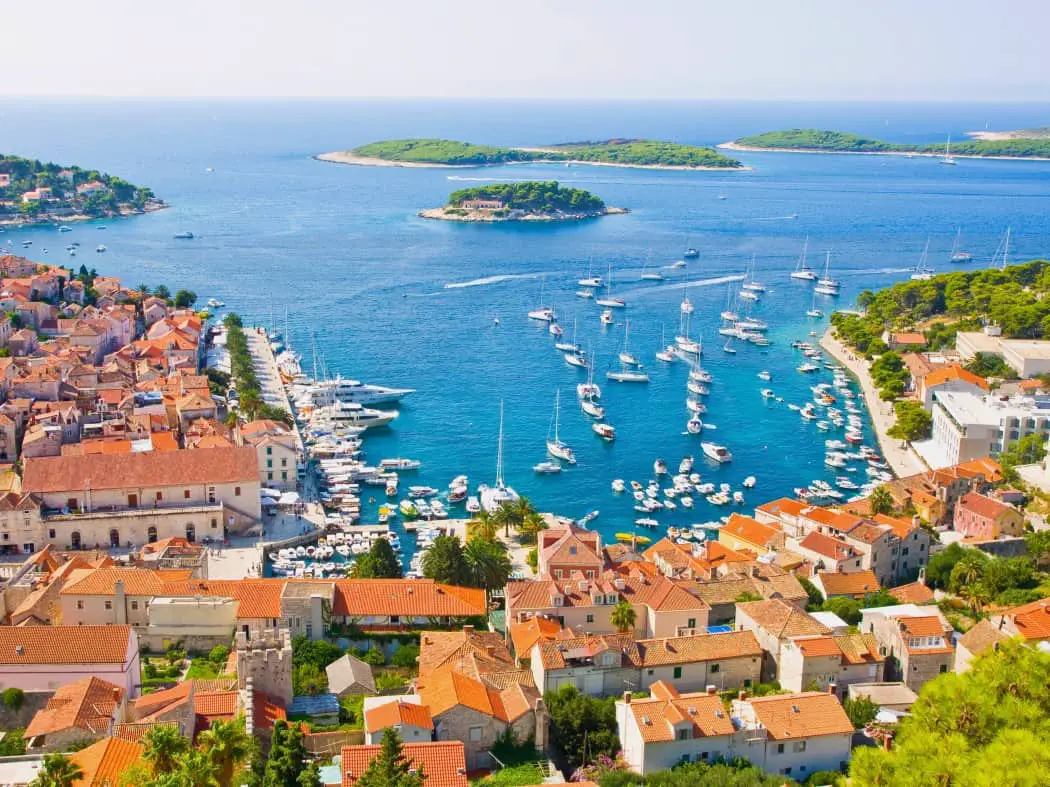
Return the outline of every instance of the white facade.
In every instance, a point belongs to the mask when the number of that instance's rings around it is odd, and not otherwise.
[[[993,396],[980,397],[973,394],[938,390],[934,396],[931,444],[931,455],[935,455],[948,466],[988,456],[997,456],[1013,442],[1030,434],[1036,433],[1045,435],[1050,433],[1050,399],[1043,397],[1018,397],[1006,400]]]

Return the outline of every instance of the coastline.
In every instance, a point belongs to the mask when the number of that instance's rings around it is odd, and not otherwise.
[[[867,361],[855,354],[832,335],[832,328],[828,327],[818,344],[853,375],[859,382],[882,455],[898,478],[925,472],[927,468],[915,454],[907,447],[902,448],[900,442],[886,434],[896,421],[892,403],[881,401],[869,373]]]
[[[84,214],[75,214],[67,216],[53,216],[45,214],[44,218],[28,219],[24,217],[17,217],[9,219],[0,219],[0,228],[23,228],[40,227],[97,221],[126,218],[159,211],[169,208],[169,204],[162,201],[147,204],[142,210],[122,211],[116,214],[105,216],[92,216]]]
[[[741,145],[734,141],[717,144],[716,148],[741,152],[755,152],[762,153],[766,152],[835,155],[892,156],[938,158],[942,158],[944,153],[934,152],[904,151],[861,151],[839,150],[824,150],[812,148],[788,148],[749,146]],[[987,155],[964,154],[952,153],[952,159],[998,160],[1007,161],[1038,161],[1045,162],[1050,161],[1050,157]]]
[[[483,210],[470,211],[463,215],[446,213],[444,207],[427,209],[417,212],[420,218],[445,221],[455,221],[467,223],[541,222],[560,222],[581,221],[608,215],[621,215],[629,213],[627,208],[607,207],[602,211],[595,213],[547,215],[528,214],[506,217],[494,216],[491,211]]]
[[[753,171],[752,167],[743,166],[737,167],[632,164],[616,162],[603,162],[569,159],[544,159],[533,161],[520,161],[502,162],[495,164],[450,164],[444,163],[392,161],[380,158],[359,156],[350,151],[337,151],[313,155],[314,159],[323,162],[359,166],[462,169],[501,166],[510,166],[551,163],[572,166],[598,166],[635,169],[676,171],[723,171],[730,172]],[[548,148],[532,148],[520,147],[512,149],[529,152],[555,152]]]

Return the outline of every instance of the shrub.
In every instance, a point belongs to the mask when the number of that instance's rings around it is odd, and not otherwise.
[[[386,662],[386,658],[383,652],[373,645],[370,649],[359,656],[364,662],[373,666],[383,666]]]
[[[419,647],[414,645],[400,645],[393,653],[391,659],[391,664],[395,666],[410,669],[415,667],[417,663],[420,651]]]
[[[23,706],[25,696],[23,690],[15,687],[11,687],[3,691],[2,696],[3,705],[7,710],[17,711]]]
[[[230,651],[229,647],[222,645],[218,645],[211,650],[209,654],[209,660],[221,667],[224,666],[229,656]]]

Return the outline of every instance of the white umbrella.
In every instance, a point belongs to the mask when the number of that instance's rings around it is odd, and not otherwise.
[[[285,506],[296,505],[300,500],[300,496],[298,492],[290,491],[281,495],[278,501],[278,505]]]

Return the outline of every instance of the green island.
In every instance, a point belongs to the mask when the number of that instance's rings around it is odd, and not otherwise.
[[[945,152],[945,145],[941,143],[916,145],[900,143],[893,143],[844,132],[813,129],[792,129],[764,133],[743,137],[721,147],[732,150],[775,150],[779,151],[941,155]],[[969,140],[951,143],[951,153],[958,156],[1023,158],[1050,158],[1050,138],[1034,136]]]
[[[0,155],[0,225],[26,225],[56,222],[69,222],[136,214],[163,208],[167,205],[157,198],[151,189],[135,185],[121,178],[94,170],[72,166],[68,167],[14,156]]]
[[[451,193],[445,206],[420,212],[421,217],[435,219],[472,222],[524,221],[571,221],[618,213],[627,213],[625,209],[608,207],[601,198],[585,190],[561,187],[557,181],[527,181],[512,183],[498,183],[457,190]]]
[[[541,147],[523,147],[517,148],[490,146],[450,140],[420,138],[376,142],[343,152],[322,154],[318,158],[325,161],[369,165],[438,166],[482,166],[508,163],[559,162],[620,166],[686,169],[742,169],[741,163],[711,148],[640,139],[612,139],[601,141],[563,143]]]

